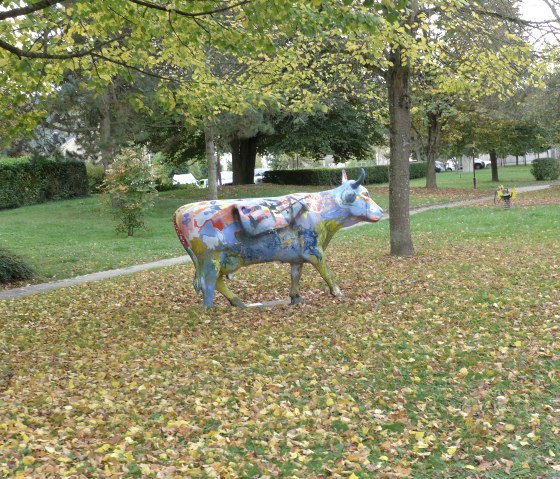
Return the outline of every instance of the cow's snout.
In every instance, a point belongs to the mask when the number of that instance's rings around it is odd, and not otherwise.
[[[371,201],[371,204],[368,209],[369,211],[368,219],[372,222],[376,222],[382,219],[383,215],[383,209],[377,205],[374,201]]]
[[[363,216],[365,221],[374,222],[381,220],[383,216],[383,212],[382,208],[377,205],[370,197],[365,197],[363,205],[365,210]]]

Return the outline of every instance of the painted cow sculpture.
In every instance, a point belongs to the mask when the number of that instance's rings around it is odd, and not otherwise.
[[[206,308],[213,307],[215,289],[223,294],[232,305],[243,307],[243,303],[225,284],[225,277],[243,266],[252,264],[279,261],[291,264],[291,304],[298,304],[302,299],[299,293],[299,282],[302,272],[303,263],[311,263],[322,276],[334,296],[342,295],[326,265],[324,251],[335,233],[340,229],[363,221],[376,222],[382,218],[382,210],[369,196],[368,192],[361,184],[365,178],[364,169],[357,180],[346,181],[344,172],[342,185],[334,189],[316,193],[297,193],[279,197],[236,200],[207,201],[188,204],[179,208],[174,215],[175,228],[182,244],[192,259],[196,270],[194,281],[195,290],[203,293],[203,303]]]

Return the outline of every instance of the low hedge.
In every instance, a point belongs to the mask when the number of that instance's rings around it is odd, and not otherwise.
[[[341,169],[337,168],[319,168],[315,169],[285,170],[269,170],[264,173],[263,182],[278,184],[303,185],[313,185],[336,186],[341,184]],[[366,175],[365,184],[374,184],[387,183],[389,180],[389,173],[388,166],[384,165],[377,165],[379,166],[364,167]],[[426,176],[426,163],[410,163],[410,179],[421,178]],[[361,167],[345,168],[349,179],[355,179],[359,177],[361,172]]]
[[[85,163],[73,160],[65,161],[59,161],[46,158],[33,158],[28,161],[9,164],[0,163],[0,209],[13,208],[29,204],[39,203],[51,200],[63,199],[88,195],[88,181]]]
[[[553,180],[557,180],[560,176],[560,160],[553,158],[542,158],[533,160],[531,168],[531,172],[534,177],[537,181]]]

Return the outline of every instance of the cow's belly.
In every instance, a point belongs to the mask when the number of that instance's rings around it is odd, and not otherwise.
[[[292,230],[287,229],[283,230],[277,230],[255,237],[243,237],[237,244],[234,253],[240,256],[245,264],[252,264],[277,261],[286,262],[301,262],[305,254],[302,248],[300,237]]]

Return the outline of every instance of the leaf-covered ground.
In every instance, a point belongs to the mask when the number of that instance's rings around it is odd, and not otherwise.
[[[557,475],[560,466],[560,219],[557,206],[503,210],[499,208],[455,208],[413,216],[417,257],[402,260],[387,256],[387,223],[356,228],[338,236],[330,248],[330,263],[347,297],[332,299],[317,274],[307,266],[302,283],[304,305],[241,310],[228,307],[220,297],[214,310],[204,312],[192,288],[192,266],[181,266],[0,303],[0,477],[149,478],[442,478],[542,478]],[[286,265],[260,265],[240,271],[231,286],[247,302],[287,298],[290,271]]]

